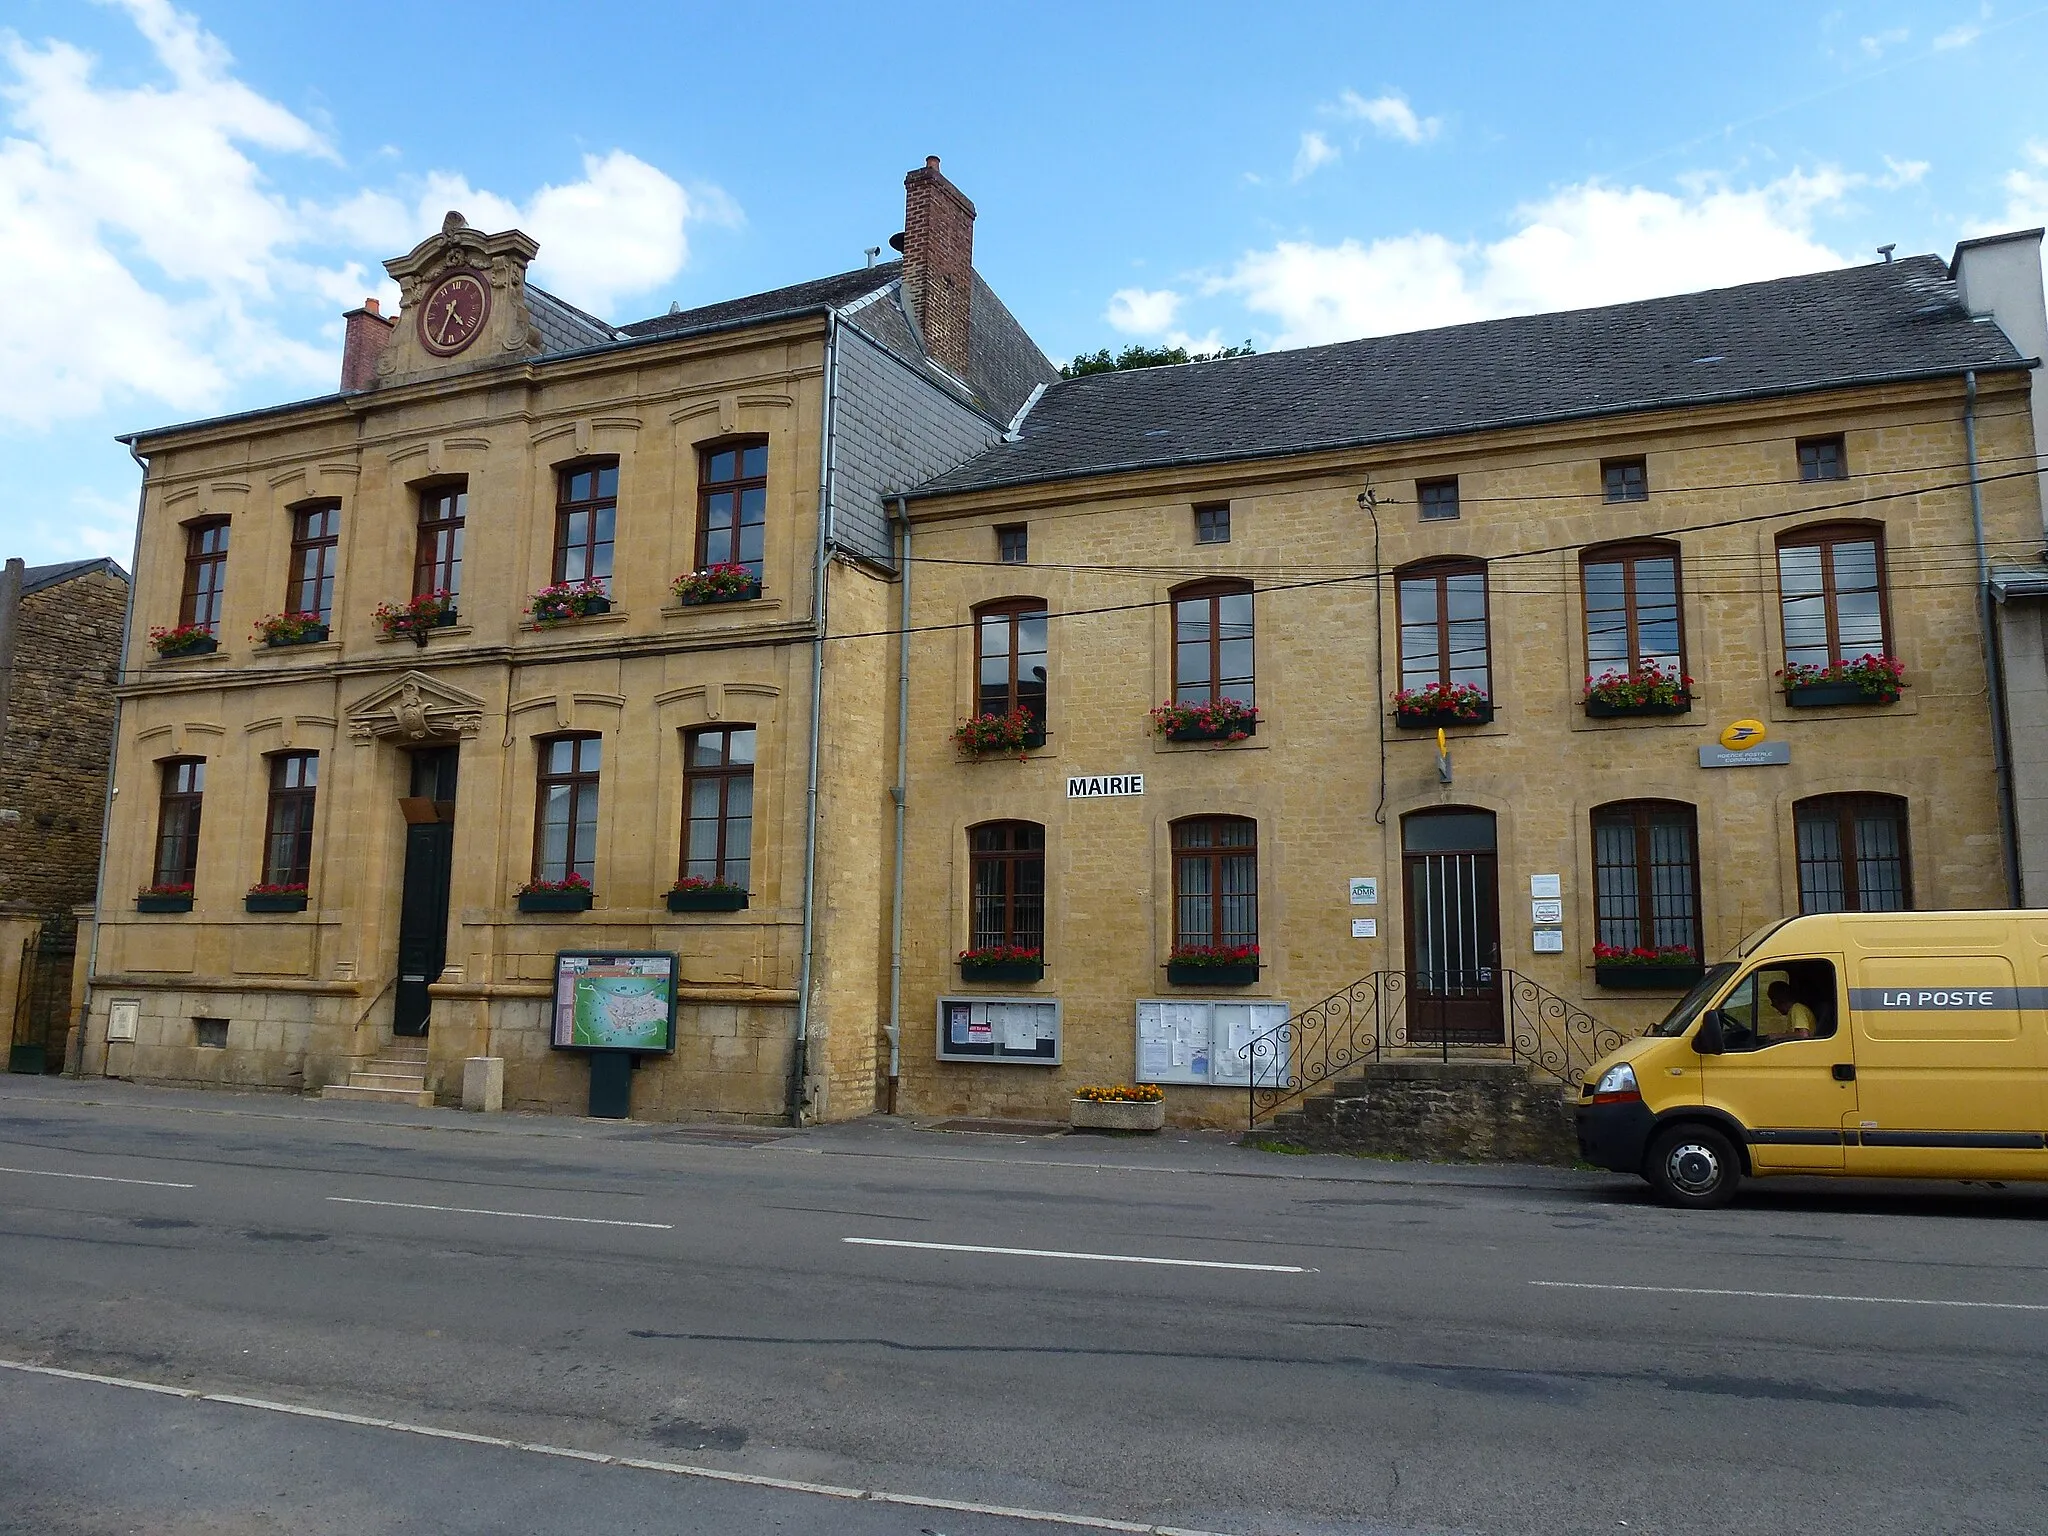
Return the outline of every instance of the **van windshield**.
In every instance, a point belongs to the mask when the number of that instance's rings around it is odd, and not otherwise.
[[[1650,1033],[1659,1036],[1674,1037],[1684,1033],[1702,1009],[1707,1001],[1734,973],[1737,965],[1731,961],[1709,966],[1701,979]]]

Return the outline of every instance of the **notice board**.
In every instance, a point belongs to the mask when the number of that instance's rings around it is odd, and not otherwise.
[[[1061,1011],[1057,998],[941,997],[938,1002],[938,1055],[940,1060],[1055,1065],[1061,1064]]]
[[[1137,1082],[1243,1086],[1251,1084],[1254,1065],[1245,1049],[1255,1039],[1286,1022],[1293,1012],[1285,1001],[1140,1000],[1137,1005]],[[1270,1051],[1262,1051],[1256,1068],[1259,1080],[1266,1083],[1285,1071],[1285,1049],[1277,1062]]]

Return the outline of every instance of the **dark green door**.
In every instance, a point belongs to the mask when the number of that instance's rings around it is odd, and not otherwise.
[[[408,820],[400,919],[394,1035],[418,1037],[427,1034],[430,1011],[429,985],[440,978],[445,964],[456,789],[457,748],[423,749],[412,754],[410,794],[402,804]]]

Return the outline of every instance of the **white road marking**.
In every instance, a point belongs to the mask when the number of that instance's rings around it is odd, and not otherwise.
[[[155,1187],[182,1189],[194,1189],[195,1184],[138,1179],[5,1167],[0,1167],[0,1174],[15,1174]]]
[[[1300,1266],[1218,1261],[941,1243],[857,1237],[842,1238],[846,1244],[946,1252],[1123,1263],[1145,1265],[1294,1274],[1314,1272]]]
[[[2036,1312],[2048,1312],[2048,1304],[1908,1298],[1818,1293],[1795,1293],[1755,1290],[1608,1284],[1535,1280],[1528,1283],[1542,1288],[1766,1299],[1772,1299]]]
[[[0,1359],[0,1369],[57,1379],[88,1383],[311,1419],[603,1465],[617,1466],[704,1480],[853,1501],[864,1501],[1147,1536],[1219,1536],[1223,1533],[1079,1514],[1000,1506],[921,1495],[820,1484],[693,1465],[603,1454],[250,1397],[166,1386],[161,1384]]]
[[[590,1224],[653,1230],[673,1230],[672,1224],[566,1216],[488,1209],[455,1207],[330,1196],[325,1198],[330,1202],[377,1207],[461,1214],[470,1214],[580,1224]]]

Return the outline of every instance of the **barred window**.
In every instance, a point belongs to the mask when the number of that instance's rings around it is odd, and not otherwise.
[[[1257,822],[1247,818],[1216,816],[1179,820],[1172,825],[1175,906],[1174,941],[1181,946],[1210,945],[1244,946],[1258,944],[1258,883]]]
[[[1905,801],[1889,795],[1831,795],[1799,800],[1794,807],[1801,913],[1909,910],[1912,906]]]
[[[970,946],[978,949],[1002,944],[1043,950],[1045,928],[1044,828],[1039,824],[1021,821],[988,823],[969,829],[972,894]]]

